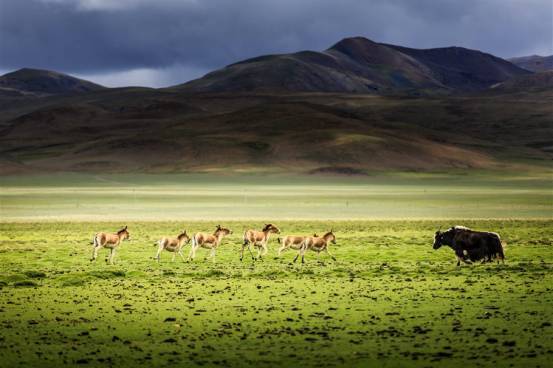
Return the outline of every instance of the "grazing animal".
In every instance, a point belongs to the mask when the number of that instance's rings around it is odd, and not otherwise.
[[[201,247],[206,248],[211,250],[210,255],[214,262],[217,247],[219,246],[221,242],[223,237],[232,233],[231,229],[223,228],[218,224],[215,231],[213,234],[202,233],[202,232],[194,234],[192,238],[192,244],[190,252],[188,258],[189,261],[194,260],[196,253],[197,249]]]
[[[497,233],[489,232],[474,231],[466,227],[460,226],[455,226],[443,232],[438,230],[435,234],[433,249],[438,250],[443,244],[453,249],[457,258],[457,267],[462,262],[468,264],[481,259],[483,264],[485,262],[490,262],[496,259],[504,261],[503,245],[499,236]]]
[[[280,256],[282,252],[289,249],[300,250],[303,243],[306,237],[306,236],[287,235],[289,236],[285,236],[282,238],[277,238],[277,240],[281,245],[281,246],[278,250],[278,256]],[[319,236],[317,234],[313,234],[314,238],[315,237]]]
[[[325,251],[335,262],[336,258],[328,251],[328,243],[336,244],[336,238],[332,230],[331,230],[321,237],[314,236],[312,237],[306,237],[298,253],[294,259],[295,263],[301,253],[302,259],[302,263],[305,263],[304,257],[307,250],[311,250],[317,252],[317,260],[320,252]]]
[[[240,260],[243,260],[244,253],[244,249],[247,247],[253,260],[255,258],[249,246],[252,245],[257,249],[257,259],[260,259],[267,254],[268,250],[267,246],[271,232],[272,233],[280,234],[280,229],[272,224],[266,224],[261,231],[251,230],[245,230],[243,237],[243,244],[242,244]]]
[[[102,248],[106,248],[110,249],[110,255],[106,261],[113,265],[113,259],[115,255],[116,248],[120,245],[121,241],[126,239],[130,239],[130,234],[126,226],[120,230],[116,233],[108,233],[100,232],[94,235],[93,240],[93,252],[92,257],[90,261],[95,261],[97,258],[98,250]]]
[[[184,257],[182,253],[182,249],[191,239],[187,234],[186,230],[183,230],[182,233],[177,236],[177,238],[172,238],[164,237],[154,244],[159,245],[155,259],[159,262],[160,260],[160,256],[163,250],[166,250],[173,253],[172,260],[173,262],[177,253],[184,261]]]

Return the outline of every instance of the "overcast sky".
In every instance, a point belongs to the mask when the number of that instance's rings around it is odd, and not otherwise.
[[[456,45],[488,52],[503,57],[537,54],[553,55],[553,0],[0,0],[0,69],[2,73],[24,67],[44,68],[72,74],[109,86],[140,85],[158,87],[181,83],[233,62],[262,54],[291,52],[305,49],[324,50],[344,37],[363,36],[375,41],[420,48],[440,47]]]

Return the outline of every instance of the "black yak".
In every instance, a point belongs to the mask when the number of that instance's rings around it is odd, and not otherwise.
[[[433,249],[438,249],[443,245],[451,247],[454,251],[457,257],[457,266],[459,266],[461,261],[468,264],[481,259],[483,264],[485,262],[490,262],[496,259],[504,261],[504,257],[503,246],[498,233],[474,231],[468,228],[461,226],[455,226],[443,232],[437,231],[435,234]]]

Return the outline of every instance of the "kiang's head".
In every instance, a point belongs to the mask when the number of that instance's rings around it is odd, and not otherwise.
[[[326,233],[324,237],[326,240],[331,242],[332,244],[336,244],[336,238],[332,228],[328,233]]]
[[[215,232],[216,235],[220,235],[220,234],[224,236],[231,234],[232,234],[232,232],[231,230],[227,228],[221,227],[221,225],[217,225]]]
[[[130,234],[126,225],[125,227],[118,231],[117,234],[118,235],[120,239],[124,240],[126,239],[130,239]]]
[[[187,243],[191,240],[190,236],[187,234],[186,230],[184,230],[178,235],[178,239]]]
[[[278,234],[280,234],[280,229],[274,225],[270,223],[269,224],[265,224],[264,229],[263,227],[263,232],[267,232],[266,231]]]

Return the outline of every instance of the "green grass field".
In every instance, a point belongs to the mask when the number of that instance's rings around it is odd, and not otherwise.
[[[342,179],[285,179],[237,178],[173,177],[121,176],[92,179],[80,176],[2,179],[0,237],[0,366],[173,366],[420,366],[547,367],[553,357],[553,229],[550,182],[547,175],[433,175],[399,174],[389,177]],[[242,230],[271,221],[280,227],[283,234],[318,234],[333,227],[338,241],[331,249],[338,261],[308,253],[305,264],[291,264],[295,250],[276,258],[276,238],[271,239],[269,256],[262,262],[238,261]],[[458,268],[451,249],[432,250],[433,232],[438,228],[457,224],[500,233],[507,245],[505,264],[478,264]],[[153,260],[157,247],[153,243],[163,235],[175,235],[180,230],[211,231],[218,222],[235,232],[223,241],[214,263],[203,259],[208,252],[201,249],[195,262],[171,261],[171,253],[163,252],[161,264]],[[98,231],[114,231],[124,222],[130,227],[131,239],[119,248],[115,266],[105,264],[105,249],[96,263],[90,263],[92,235]]]

